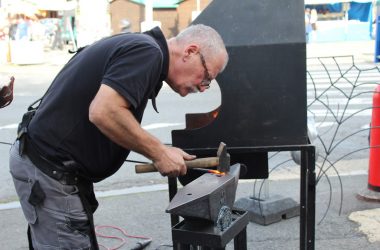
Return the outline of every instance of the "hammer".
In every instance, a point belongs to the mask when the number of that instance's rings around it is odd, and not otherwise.
[[[221,142],[218,149],[217,153],[217,157],[210,157],[200,158],[188,161],[184,161],[188,169],[194,168],[209,168],[217,166],[219,166],[221,170],[229,170],[229,154],[227,154],[226,148],[226,144],[222,142]],[[140,164],[135,166],[135,172],[137,173],[141,173],[156,172],[157,170],[153,164]],[[221,168],[220,165],[224,165]]]

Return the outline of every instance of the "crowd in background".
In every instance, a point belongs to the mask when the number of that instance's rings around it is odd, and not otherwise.
[[[62,49],[63,45],[62,33],[63,27],[62,20],[58,18],[40,18],[34,15],[33,16],[29,16],[22,14],[10,14],[0,20],[0,40],[7,41],[9,40],[14,41],[39,41],[43,42],[48,46],[49,46],[53,49],[57,48]]]

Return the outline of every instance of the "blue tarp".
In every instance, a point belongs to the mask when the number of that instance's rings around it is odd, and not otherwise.
[[[337,3],[333,4],[325,4],[309,5],[305,5],[305,8],[316,9],[318,13],[337,13],[342,12],[342,3]]]
[[[372,3],[370,2],[359,2],[354,1],[350,2],[350,8],[348,12],[348,19],[351,20],[359,20],[363,22],[366,22],[371,21],[372,15],[371,16],[372,10]],[[343,3],[335,3],[334,4],[330,4],[308,5],[304,6],[311,9],[314,8],[316,9],[318,13],[323,13],[327,12],[332,13],[337,13],[342,12]]]
[[[328,4],[327,8],[328,8],[329,11],[334,13],[337,12],[341,12],[342,10],[342,3],[338,3],[334,4]]]
[[[372,20],[370,20],[371,16],[372,7],[372,3],[365,3],[351,2],[350,4],[350,8],[348,12],[348,19],[351,20],[359,20],[363,22],[366,22],[371,21],[372,23]]]

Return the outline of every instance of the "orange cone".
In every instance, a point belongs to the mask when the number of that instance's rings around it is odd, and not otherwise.
[[[368,184],[368,188],[374,191],[380,192],[380,85],[377,85],[375,92],[373,96],[373,101],[372,116],[370,138],[370,153],[369,161]]]
[[[359,194],[360,198],[368,200],[380,201],[380,85],[377,85],[373,97],[372,116],[370,132],[370,148],[368,178],[368,189]]]

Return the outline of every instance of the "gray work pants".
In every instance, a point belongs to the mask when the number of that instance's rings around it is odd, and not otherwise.
[[[18,152],[18,142],[15,142],[10,151],[10,170],[21,205],[24,215],[30,227],[33,244],[34,249],[42,250],[53,249],[59,250],[68,249],[91,249],[90,232],[90,224],[78,194],[78,188],[74,185],[64,185],[43,173],[37,168],[33,164],[26,155],[20,156]],[[45,194],[43,199],[33,206],[29,201],[31,195],[36,190],[40,190]]]

